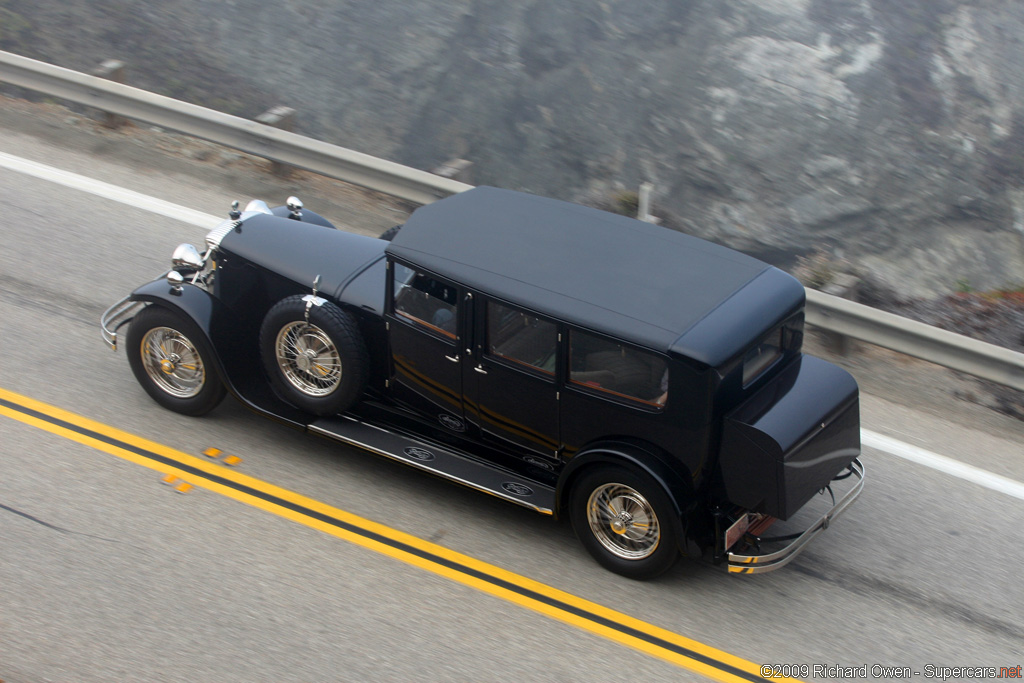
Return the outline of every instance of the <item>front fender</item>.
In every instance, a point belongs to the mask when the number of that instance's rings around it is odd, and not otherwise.
[[[166,279],[161,278],[145,284],[134,290],[130,296],[130,300],[158,304],[179,312],[188,317],[209,337],[213,322],[215,309],[220,303],[206,291],[195,285],[183,284],[179,287],[171,286]]]
[[[233,392],[238,394],[231,380],[232,374],[225,365],[223,356],[230,343],[230,337],[227,333],[227,311],[219,301],[199,286],[185,283],[178,287],[172,287],[166,280],[161,278],[143,285],[134,290],[129,297],[130,301],[162,306],[178,313],[196,325],[205,338],[206,345],[211,351],[215,368],[221,378]]]

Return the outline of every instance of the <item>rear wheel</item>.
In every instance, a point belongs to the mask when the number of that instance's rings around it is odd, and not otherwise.
[[[162,406],[179,413],[194,416],[203,415],[217,406],[226,394],[225,388],[212,364],[213,357],[201,332],[196,325],[182,315],[158,305],[149,305],[134,317],[128,332],[126,347],[131,368],[137,380],[151,397]]]
[[[573,487],[570,499],[570,515],[574,530],[588,552],[604,567],[623,576],[641,580],[654,578],[672,567],[678,556],[676,542],[679,523],[675,518],[674,507],[664,489],[647,475],[621,466],[601,465],[584,472]]]

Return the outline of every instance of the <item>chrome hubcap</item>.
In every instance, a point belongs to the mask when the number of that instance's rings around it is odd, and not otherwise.
[[[275,345],[276,357],[280,370],[289,383],[304,394],[311,396],[324,396],[331,393],[339,386],[342,376],[342,368],[340,354],[328,335],[317,326],[301,321],[286,324],[278,333]]]
[[[603,547],[619,558],[631,560],[638,560],[650,556],[658,547],[660,540],[660,528],[657,517],[651,504],[637,491],[623,484],[611,483],[600,486],[591,493],[587,506],[587,514],[591,531]]]
[[[297,356],[295,360],[297,368],[302,371],[308,373],[316,366],[317,356],[316,352],[311,349],[304,350],[304,352]]]
[[[189,339],[176,330],[166,327],[156,327],[146,332],[141,342],[141,359],[147,375],[160,389],[177,398],[192,398],[200,392],[205,382],[205,370],[198,351]]]

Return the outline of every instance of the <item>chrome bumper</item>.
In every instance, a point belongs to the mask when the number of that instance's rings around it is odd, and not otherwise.
[[[145,303],[131,300],[130,294],[109,307],[101,316],[101,333],[104,341],[111,349],[116,351],[117,345],[117,330],[122,326],[128,323]]]
[[[729,573],[753,574],[772,571],[785,565],[799,555],[807,544],[820,533],[829,527],[832,521],[840,515],[861,494],[864,483],[864,467],[858,459],[849,464],[851,473],[858,478],[857,484],[838,501],[834,506],[807,529],[785,547],[777,551],[765,554],[753,555],[743,555],[730,552],[726,554]]]

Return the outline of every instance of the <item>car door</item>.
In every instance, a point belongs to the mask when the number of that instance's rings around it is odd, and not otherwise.
[[[560,450],[558,389],[556,380],[558,362],[558,326],[553,322],[528,312],[477,294],[475,337],[475,358],[466,379],[467,409],[478,423],[484,439],[530,451],[554,459]]]
[[[470,312],[460,287],[433,274],[393,261],[388,264],[391,275],[390,298],[387,317],[392,368],[391,391],[396,398],[427,414],[432,414],[444,427],[460,432],[465,430],[463,406],[463,359],[460,353],[461,340],[467,327]]]

